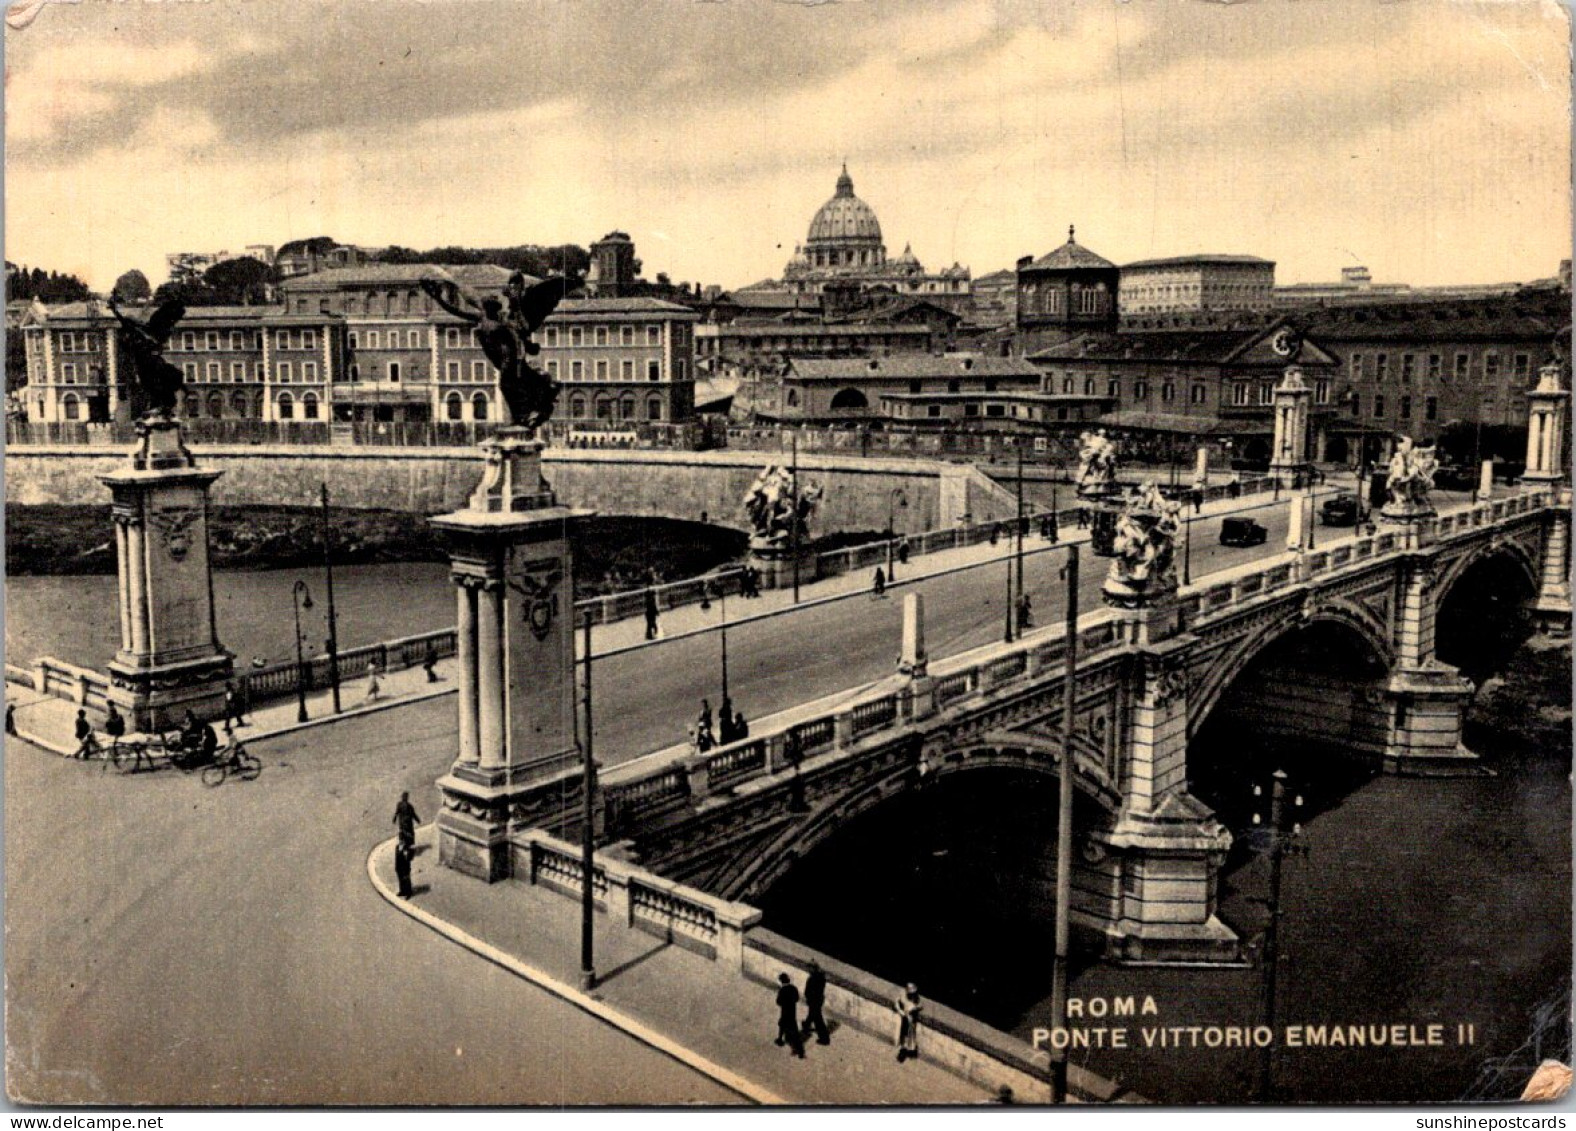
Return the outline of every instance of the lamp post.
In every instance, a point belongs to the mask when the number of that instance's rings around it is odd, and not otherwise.
[[[708,586],[715,585],[720,607],[720,648],[722,701],[729,701],[729,688],[726,604],[726,583],[719,578],[715,583],[709,581]]]
[[[322,534],[326,588],[329,670],[333,710],[337,715],[341,710],[340,681],[337,650],[337,619],[335,605],[330,538],[329,492],[326,483],[321,483],[322,518]]]
[[[309,589],[304,581],[297,579],[292,588],[297,664],[297,672],[298,722],[308,722],[306,699],[306,672],[300,618],[302,608],[310,610],[313,606]]]
[[[896,540],[894,525],[894,505],[901,499],[901,506],[906,509],[908,505],[905,491],[900,487],[894,487],[889,491],[888,506],[888,521],[886,525],[887,547],[887,575],[889,583],[895,576],[894,557],[894,544]]]
[[[586,991],[595,987],[597,978],[594,963],[593,931],[594,913],[594,851],[595,829],[594,800],[596,777],[593,753],[592,686],[592,614],[588,609],[584,621],[584,693],[585,738],[583,751],[581,941],[581,988]]]
[[[1064,571],[1067,594],[1064,636],[1065,665],[1061,727],[1061,758],[1059,770],[1054,945],[1051,1030],[1065,1029],[1067,1020],[1068,974],[1070,943],[1070,910],[1072,831],[1074,776],[1072,750],[1076,696],[1078,625],[1079,547],[1077,543],[1068,543],[1069,554]],[[1068,1051],[1065,1045],[1058,1052],[1053,1045],[1051,1060],[1051,1099],[1053,1103],[1065,1103],[1067,1098]]]
[[[1271,865],[1270,892],[1265,902],[1268,912],[1268,919],[1263,938],[1262,1024],[1274,1032],[1278,965],[1279,925],[1282,914],[1282,865],[1286,854],[1307,856],[1308,847],[1294,842],[1301,836],[1300,824],[1295,821],[1286,829],[1287,814],[1285,799],[1286,773],[1278,768],[1272,775],[1269,820],[1267,826],[1262,823],[1262,815],[1256,812],[1253,816],[1254,827],[1248,840],[1256,852],[1269,852]],[[1262,1047],[1257,1097],[1260,1102],[1270,1102],[1273,1088],[1273,1062],[1274,1042]],[[1298,794],[1293,802],[1293,811],[1301,808],[1304,799]],[[1255,784],[1253,792],[1255,798],[1263,798],[1263,788]]]
[[[1184,544],[1184,556],[1183,585],[1191,584],[1190,566],[1191,556],[1191,527],[1194,515],[1190,512],[1185,515]]]
[[[799,563],[800,541],[800,523],[798,471],[797,463],[798,433],[796,428],[792,436],[792,458],[791,469],[793,500],[791,535],[793,603],[797,605],[800,600],[800,578]]]

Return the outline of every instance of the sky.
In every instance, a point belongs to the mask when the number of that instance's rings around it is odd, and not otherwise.
[[[1570,251],[1570,29],[1566,10],[1551,0],[851,0],[209,0],[70,0],[45,5],[5,33],[5,258],[78,274],[102,290],[132,266],[162,283],[167,252],[231,250],[323,234],[364,247],[589,243],[615,228],[633,235],[647,275],[735,287],[779,274],[846,160],[858,194],[877,211],[890,256],[908,244],[930,270],[961,262],[979,276],[1060,246],[1073,223],[1080,243],[1116,262],[1201,252],[1252,254],[1276,260],[1278,283],[1333,280],[1345,266],[1368,265],[1376,281],[1426,285],[1548,278]]]

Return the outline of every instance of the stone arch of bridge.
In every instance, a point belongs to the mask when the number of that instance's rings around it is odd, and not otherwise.
[[[894,798],[934,786],[955,775],[995,770],[1026,772],[1058,783],[1061,763],[1060,739],[1021,732],[989,732],[951,746],[944,738],[927,742],[916,760],[907,759],[876,777],[862,777],[843,786],[812,793],[806,812],[767,843],[751,853],[749,860],[713,888],[729,898],[745,900],[757,898],[791,870],[796,863],[855,820]],[[1113,824],[1123,802],[1120,790],[1106,770],[1105,753],[1085,739],[1074,739],[1075,835]]]
[[[1492,536],[1479,542],[1450,563],[1435,583],[1435,608],[1442,606],[1460,581],[1474,568],[1500,559],[1512,566],[1523,576],[1531,593],[1536,594],[1540,579],[1539,563],[1533,552],[1518,538]]]
[[[1364,611],[1346,603],[1333,601],[1321,605],[1288,609],[1285,617],[1271,621],[1252,632],[1225,653],[1201,678],[1189,699],[1188,733],[1191,737],[1202,728],[1226,692],[1261,654],[1288,635],[1305,630],[1317,624],[1333,625],[1359,639],[1374,659],[1388,671],[1394,664],[1394,649],[1388,637]]]
[[[1198,702],[1196,720],[1189,733],[1186,770],[1189,792],[1211,807],[1225,826],[1239,833],[1262,808],[1251,789],[1266,786],[1271,771],[1286,770],[1297,793],[1309,799],[1302,819],[1338,802],[1374,772],[1390,747],[1394,706],[1387,692],[1394,660],[1388,643],[1366,619],[1348,610],[1326,608],[1305,619],[1300,616],[1265,627],[1221,664],[1215,685]]]

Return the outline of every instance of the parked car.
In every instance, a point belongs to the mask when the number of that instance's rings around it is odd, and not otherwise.
[[[1219,540],[1221,545],[1246,547],[1265,543],[1267,539],[1267,528],[1251,518],[1231,517],[1223,519]]]
[[[1320,513],[1325,526],[1356,526],[1362,516],[1362,507],[1356,495],[1348,492],[1343,492],[1323,502]]]
[[[1443,465],[1435,471],[1434,486],[1442,490],[1463,491],[1473,491],[1478,485],[1478,473],[1474,468],[1464,465]]]

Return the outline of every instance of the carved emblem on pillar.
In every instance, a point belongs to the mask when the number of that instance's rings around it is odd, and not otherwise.
[[[518,582],[511,580],[508,585],[522,595],[522,618],[538,641],[545,640],[549,634],[558,604],[558,588],[563,579],[563,568],[556,559],[541,559],[525,563]]]
[[[173,507],[156,508],[151,515],[152,523],[160,533],[165,547],[171,558],[178,562],[184,560],[191,547],[192,528],[199,514],[195,509]]]

